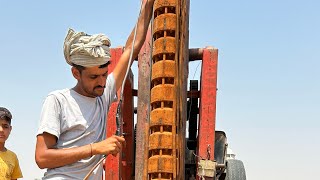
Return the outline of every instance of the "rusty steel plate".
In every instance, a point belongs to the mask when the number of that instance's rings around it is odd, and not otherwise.
[[[150,128],[151,126],[164,125],[171,125],[175,124],[175,119],[173,117],[173,109],[171,108],[158,108],[151,111],[150,116]]]
[[[158,85],[152,88],[151,91],[151,103],[165,101],[173,101],[175,98],[175,90],[174,85],[169,84],[165,84],[163,85]]]
[[[152,69],[152,80],[159,78],[172,77],[172,78],[175,77],[175,61],[167,60],[162,60],[164,61],[159,61],[153,64]]]
[[[153,28],[154,33],[158,33],[160,31],[175,31],[176,29],[176,14],[166,13],[168,14],[162,14],[158,16],[154,19]]]
[[[160,149],[171,149],[173,148],[172,143],[173,145],[173,140],[172,133],[170,132],[165,132],[159,133],[161,132],[157,132],[152,134],[149,136],[149,150]]]
[[[156,56],[158,56],[166,53],[167,55],[168,53],[175,54],[176,52],[176,42],[174,37],[163,37],[154,41],[154,45],[153,58]]]
[[[175,7],[177,6],[176,1],[177,0],[155,0],[154,5],[154,11],[156,11],[161,8],[166,7]]]
[[[173,160],[173,156],[165,155],[159,156],[161,155],[157,155],[150,157],[148,160],[148,172],[151,173],[173,173],[173,164],[174,166]]]

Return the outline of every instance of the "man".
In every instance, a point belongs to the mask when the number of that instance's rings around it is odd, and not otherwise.
[[[115,99],[116,92],[120,87],[124,78],[128,64],[132,61],[130,58],[134,36],[134,29],[128,38],[124,51],[117,65],[112,73],[108,77],[108,67],[110,56],[110,41],[104,34],[98,34],[90,36],[83,32],[79,32],[69,29],[64,44],[64,53],[67,63],[72,65],[72,73],[77,82],[76,86],[71,89],[66,89],[55,91],[49,94],[44,102],[41,115],[40,126],[38,131],[35,156],[36,162],[41,169],[48,168],[43,179],[83,179],[96,163],[101,159],[102,155],[115,155],[120,151],[125,140],[123,137],[113,136],[106,139],[105,128],[108,110],[110,105]],[[133,50],[133,57],[137,56],[144,42],[149,23],[152,15],[152,9],[154,0],[147,0],[141,10],[140,16],[138,20],[136,37]],[[89,178],[101,180],[102,174],[102,166],[100,165]]]

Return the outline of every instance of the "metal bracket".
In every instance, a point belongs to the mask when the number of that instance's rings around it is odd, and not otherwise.
[[[216,169],[216,162],[211,160],[200,160],[198,163],[198,176],[201,177],[215,177]]]

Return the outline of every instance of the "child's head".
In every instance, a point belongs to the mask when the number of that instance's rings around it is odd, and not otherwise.
[[[12,115],[9,110],[3,107],[0,107],[0,120],[4,120],[8,122],[10,125],[11,123]]]
[[[4,143],[8,138],[10,134],[12,128],[11,126],[11,122],[12,116],[9,110],[3,107],[0,107],[0,143]]]

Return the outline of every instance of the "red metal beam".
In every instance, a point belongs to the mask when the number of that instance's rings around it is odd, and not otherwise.
[[[132,92],[133,86],[133,76],[132,72],[130,72],[126,81],[123,94],[123,103],[124,105],[122,110],[123,122],[124,122],[123,127],[124,136],[126,140],[126,143],[124,149],[123,147],[122,156],[122,179],[124,180],[128,180],[133,179],[134,173],[134,147],[135,149],[134,142],[134,116],[133,118],[134,113],[134,109]]]
[[[214,151],[215,133],[216,111],[216,102],[217,80],[217,69],[218,53],[218,49],[212,48],[203,49],[202,65],[201,78],[200,97],[201,95],[200,102],[200,117],[198,135],[198,156],[204,159],[214,160]]]
[[[134,170],[134,165],[133,161],[134,157],[134,145],[133,114],[133,98],[132,94],[133,84],[133,75],[134,74],[130,73],[126,81],[124,90],[123,95],[123,103],[126,104],[122,109],[122,115],[124,124],[123,125],[123,132],[125,133],[126,145],[123,150],[122,155],[121,166],[120,163],[120,159],[119,154],[117,157],[111,156],[107,157],[105,166],[106,172],[105,174],[108,180],[119,180],[119,172],[121,172],[122,179],[132,179]],[[107,130],[107,137],[114,135],[116,130],[116,109],[119,102],[114,102],[110,107],[108,115]],[[118,62],[119,59],[123,52],[123,48],[122,47],[118,48],[111,48],[111,63],[108,67],[108,71],[112,72]],[[119,98],[121,89],[119,89],[117,93]]]
[[[120,166],[119,155],[116,157],[112,156],[108,156],[106,159],[105,168],[105,177],[108,177],[108,179],[113,180],[118,180],[119,178],[119,172]],[[116,110],[118,103],[119,102],[114,102],[110,107],[108,114],[107,129],[107,137],[109,137],[115,134],[116,130]],[[123,51],[123,48],[113,48],[115,49],[111,49],[111,62],[109,66],[108,67],[108,72],[110,72],[111,73],[114,69]],[[119,90],[117,93],[118,98],[120,94]]]

